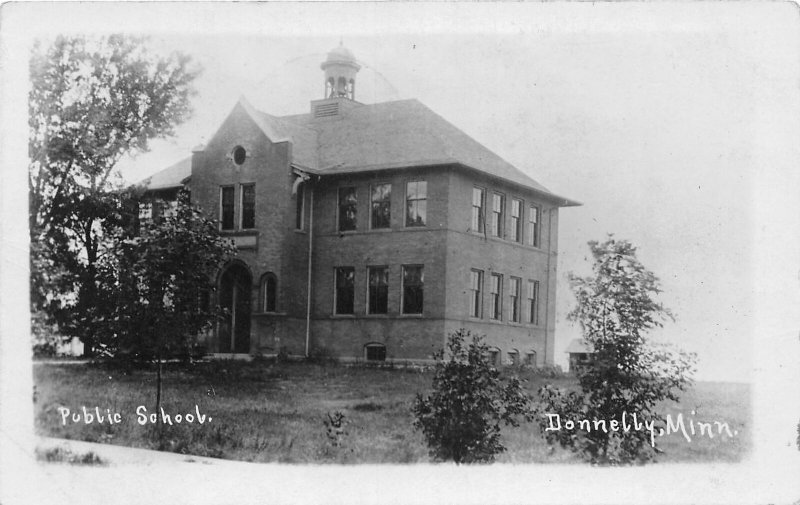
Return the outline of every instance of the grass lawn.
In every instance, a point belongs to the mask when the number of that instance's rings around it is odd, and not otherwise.
[[[167,370],[164,377],[163,404],[166,414],[200,413],[208,416],[206,422],[166,426],[160,442],[152,425],[138,425],[136,408],[143,405],[152,414],[155,403],[155,372],[150,370],[124,370],[106,365],[35,364],[34,369],[36,430],[39,435],[105,443],[256,462],[313,463],[403,463],[430,462],[422,434],[413,429],[411,408],[416,392],[428,392],[433,372],[408,369],[389,369],[296,363],[274,363],[258,361],[250,363],[234,362],[211,362]],[[676,433],[656,440],[665,453],[657,461],[739,461],[750,450],[750,389],[747,384],[699,383],[683,397],[681,405],[663,404],[662,413],[683,414],[688,431],[690,421],[726,421],[738,436],[692,437],[691,443]],[[577,457],[562,449],[549,450],[537,427],[527,422],[518,428],[504,428],[502,441],[508,450],[498,458],[498,462],[525,463],[581,463]],[[59,406],[79,414],[84,406],[93,413],[95,407],[120,413],[121,423],[86,424],[83,420],[63,424]],[[566,377],[554,379],[538,376],[527,370],[516,371],[532,395],[546,382],[563,387],[576,387],[575,378]],[[344,414],[344,434],[338,437],[338,444],[327,435],[324,419],[338,410]]]

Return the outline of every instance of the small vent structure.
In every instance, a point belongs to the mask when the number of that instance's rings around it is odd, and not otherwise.
[[[314,112],[314,117],[317,118],[327,117],[331,117],[339,115],[339,102],[334,102],[332,103],[326,103],[317,105]]]

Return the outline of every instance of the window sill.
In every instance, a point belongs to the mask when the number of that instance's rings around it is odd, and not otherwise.
[[[506,244],[522,247],[529,250],[533,250],[545,253],[548,252],[540,246],[536,246],[523,242],[514,240],[506,239],[506,238],[480,232],[475,231],[471,229],[467,231],[467,234],[471,235]]]
[[[448,231],[445,227],[439,227],[420,226],[416,227],[406,227],[384,228],[376,229],[358,230],[336,231],[314,236],[326,237],[333,236],[342,237],[348,235],[363,235],[388,233],[392,232],[399,233],[406,233],[434,231]]]
[[[253,312],[252,314],[253,316],[264,317],[286,317],[288,314],[284,312]]]
[[[331,314],[331,316],[330,317],[338,319],[353,319],[356,317],[355,314]]]
[[[258,229],[246,229],[244,230],[219,230],[219,234],[226,236],[243,236],[258,235]]]
[[[423,318],[425,314],[419,313],[421,314],[399,314],[398,317],[404,318],[419,319]]]

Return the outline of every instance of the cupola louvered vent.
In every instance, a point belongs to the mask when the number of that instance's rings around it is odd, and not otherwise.
[[[314,112],[314,117],[317,118],[330,117],[339,115],[339,102],[329,102],[316,105]]]

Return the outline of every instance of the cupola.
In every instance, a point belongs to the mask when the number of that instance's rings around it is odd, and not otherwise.
[[[361,66],[357,63],[356,59],[351,51],[343,46],[340,39],[340,44],[329,52],[326,59],[320,66],[325,74],[325,99],[332,98],[346,98],[350,100],[355,100],[355,77]]]

